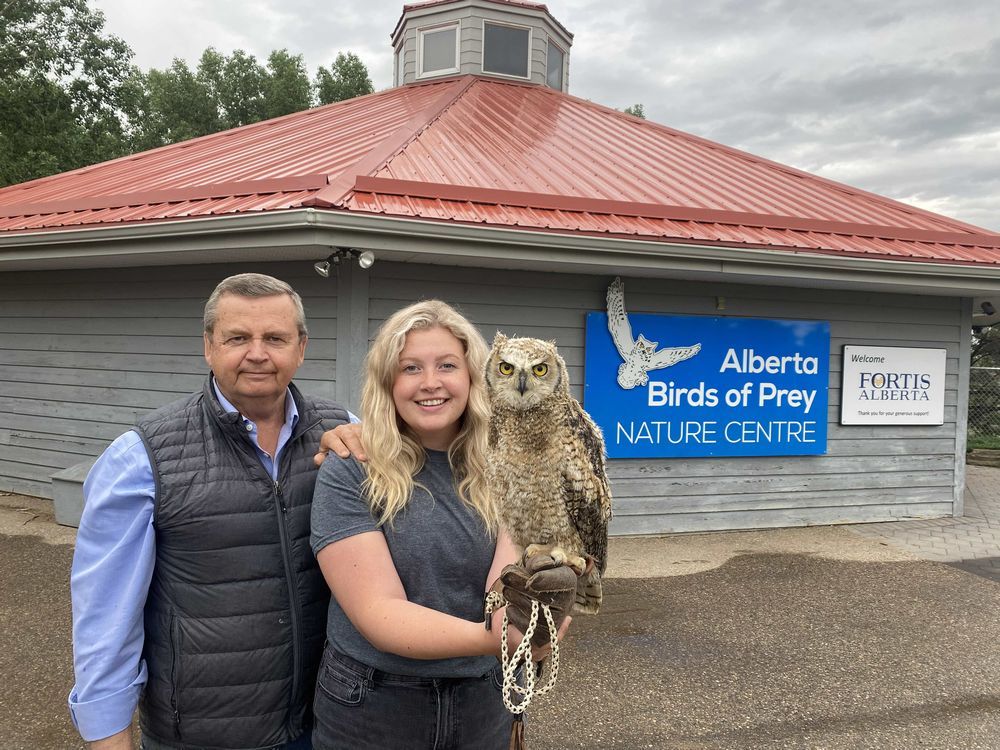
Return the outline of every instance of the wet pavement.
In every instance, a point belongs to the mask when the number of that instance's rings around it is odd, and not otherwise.
[[[70,546],[49,544],[35,536],[4,536],[0,537],[0,692],[0,747],[4,750],[64,750],[84,747],[69,719],[66,700],[72,681],[71,621],[68,582],[72,551]]]
[[[529,713],[528,737],[531,749],[597,748],[862,750],[879,749],[1000,750],[1000,583],[944,562],[920,559],[919,551],[896,545],[883,535],[864,536],[844,527],[809,528],[613,539],[604,610],[597,617],[577,616],[564,646],[559,681],[551,694],[537,698]],[[72,682],[68,580],[74,530],[54,525],[49,503],[16,496],[0,496],[0,750],[75,750],[83,747],[68,718],[64,701]],[[1000,488],[1000,470],[980,484]]]
[[[933,748],[967,750],[1000,748],[1000,585],[935,562],[858,562],[795,554],[736,555],[720,567],[700,573],[656,579],[608,580],[606,609],[595,618],[575,618],[555,693],[538,700],[529,731],[533,748],[690,748],[728,750],[740,748],[805,748],[845,750]]]

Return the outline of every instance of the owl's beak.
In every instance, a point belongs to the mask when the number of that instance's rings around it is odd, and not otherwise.
[[[518,381],[518,389],[519,393],[523,396],[526,390],[527,378],[526,373],[522,372],[519,376]]]

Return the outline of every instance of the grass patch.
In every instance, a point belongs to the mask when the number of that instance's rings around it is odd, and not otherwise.
[[[969,436],[967,443],[968,450],[979,449],[985,449],[1000,450],[1000,436]]]

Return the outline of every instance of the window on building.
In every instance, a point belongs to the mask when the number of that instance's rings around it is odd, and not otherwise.
[[[558,90],[563,90],[564,72],[564,52],[550,40],[548,43],[547,56],[546,82],[549,87]]]
[[[419,30],[418,34],[419,44],[420,76],[454,72],[458,72],[458,25],[454,24],[446,27],[438,27]]]
[[[530,28],[520,27],[484,22],[483,53],[483,72],[529,78],[529,62]]]

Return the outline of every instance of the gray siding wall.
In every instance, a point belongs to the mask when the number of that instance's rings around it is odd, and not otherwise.
[[[201,310],[205,299],[219,279],[234,272],[261,271],[287,280],[304,296],[311,333],[306,360],[296,380],[307,392],[340,400],[357,410],[361,360],[371,337],[388,314],[419,298],[439,297],[459,306],[491,341],[495,331],[556,340],[568,366],[574,396],[583,397],[585,313],[605,308],[605,293],[612,276],[589,276],[390,263],[381,260],[368,272],[345,268],[338,278],[322,279],[305,263],[0,274],[0,489],[51,497],[50,475],[96,455],[145,412],[200,387],[206,368],[202,355]],[[964,477],[964,372],[968,365],[968,305],[962,299],[644,279],[623,275],[628,312],[825,320],[831,325],[828,455],[822,456],[625,460],[610,462],[615,500],[614,534],[785,526],[943,516],[954,513]],[[944,347],[948,351],[945,425],[923,427],[839,426],[841,347],[848,344]],[[725,311],[716,310],[716,297],[725,297]]]
[[[805,525],[951,515],[962,478],[962,453],[955,448],[964,437],[964,415],[959,419],[958,399],[961,345],[967,329],[961,299],[637,279],[623,274],[628,312],[823,320],[831,322],[828,455],[820,456],[623,460],[609,462],[616,502],[612,533],[624,534]],[[495,331],[555,340],[568,366],[574,396],[582,398],[584,355],[584,323],[586,311],[603,310],[609,277],[376,264],[371,277],[371,336],[388,314],[417,297],[439,297],[460,306],[490,342]],[[845,344],[924,346],[948,349],[945,423],[941,426],[839,426],[841,347]],[[716,311],[716,297],[725,297],[726,310]]]
[[[146,412],[200,388],[208,368],[203,358],[202,315],[204,302],[217,283],[227,275],[249,271],[268,273],[288,281],[303,296],[311,333],[306,362],[296,380],[307,392],[333,398],[335,387],[336,325],[336,279],[321,279],[308,264],[265,264],[261,265],[191,266],[0,274],[0,489],[51,498],[51,474],[95,456]]]

